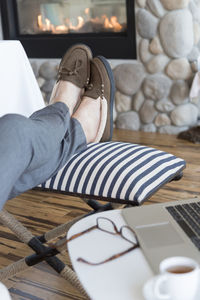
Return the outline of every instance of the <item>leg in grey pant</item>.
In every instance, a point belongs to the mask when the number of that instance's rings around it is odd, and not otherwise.
[[[67,107],[64,103],[58,102],[34,113],[30,118],[15,114],[9,114],[0,118],[0,207],[1,210],[6,201],[29,189],[34,187],[53,176],[69,159],[75,153],[85,149],[86,145],[86,137],[80,124],[76,119],[71,118]]]

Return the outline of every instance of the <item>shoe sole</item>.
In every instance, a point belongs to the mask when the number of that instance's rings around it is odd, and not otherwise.
[[[113,109],[115,93],[115,83],[113,73],[111,68],[109,64],[106,59],[102,56],[97,56],[97,57],[103,64],[106,70],[108,77],[110,81],[110,97],[109,99],[105,99],[109,102],[108,105],[108,115],[110,115],[110,121],[108,122],[106,122],[106,126],[105,130],[106,132],[106,128],[109,128],[109,135],[108,137],[104,137],[104,134],[101,140],[101,142],[111,141],[113,134]],[[108,116],[107,119],[108,121]]]

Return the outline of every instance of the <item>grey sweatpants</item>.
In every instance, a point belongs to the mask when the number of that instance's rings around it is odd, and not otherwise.
[[[70,117],[68,107],[63,103],[59,102],[46,107],[32,114],[29,118],[16,114],[8,114],[0,118],[0,210],[2,209],[6,201],[22,193],[27,190],[32,188],[52,177],[69,159],[74,154],[86,148],[86,138],[80,123],[75,119]]]

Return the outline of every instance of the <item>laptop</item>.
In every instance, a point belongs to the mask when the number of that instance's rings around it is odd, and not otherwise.
[[[194,199],[184,200],[159,204],[145,205],[146,206],[127,208],[122,210],[122,215],[126,222],[136,233],[142,250],[150,265],[155,273],[158,273],[160,263],[164,258],[172,256],[185,256],[193,258],[200,263],[200,198],[192,198]]]

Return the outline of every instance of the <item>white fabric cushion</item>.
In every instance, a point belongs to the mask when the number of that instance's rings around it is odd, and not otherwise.
[[[163,185],[171,180],[185,168],[185,161],[173,155],[150,147],[134,144],[119,142],[107,142],[103,143],[95,143],[89,144],[86,150],[74,155],[56,175],[44,183],[40,185],[41,188],[52,190],[93,198],[122,203],[140,204],[147,199]]]

